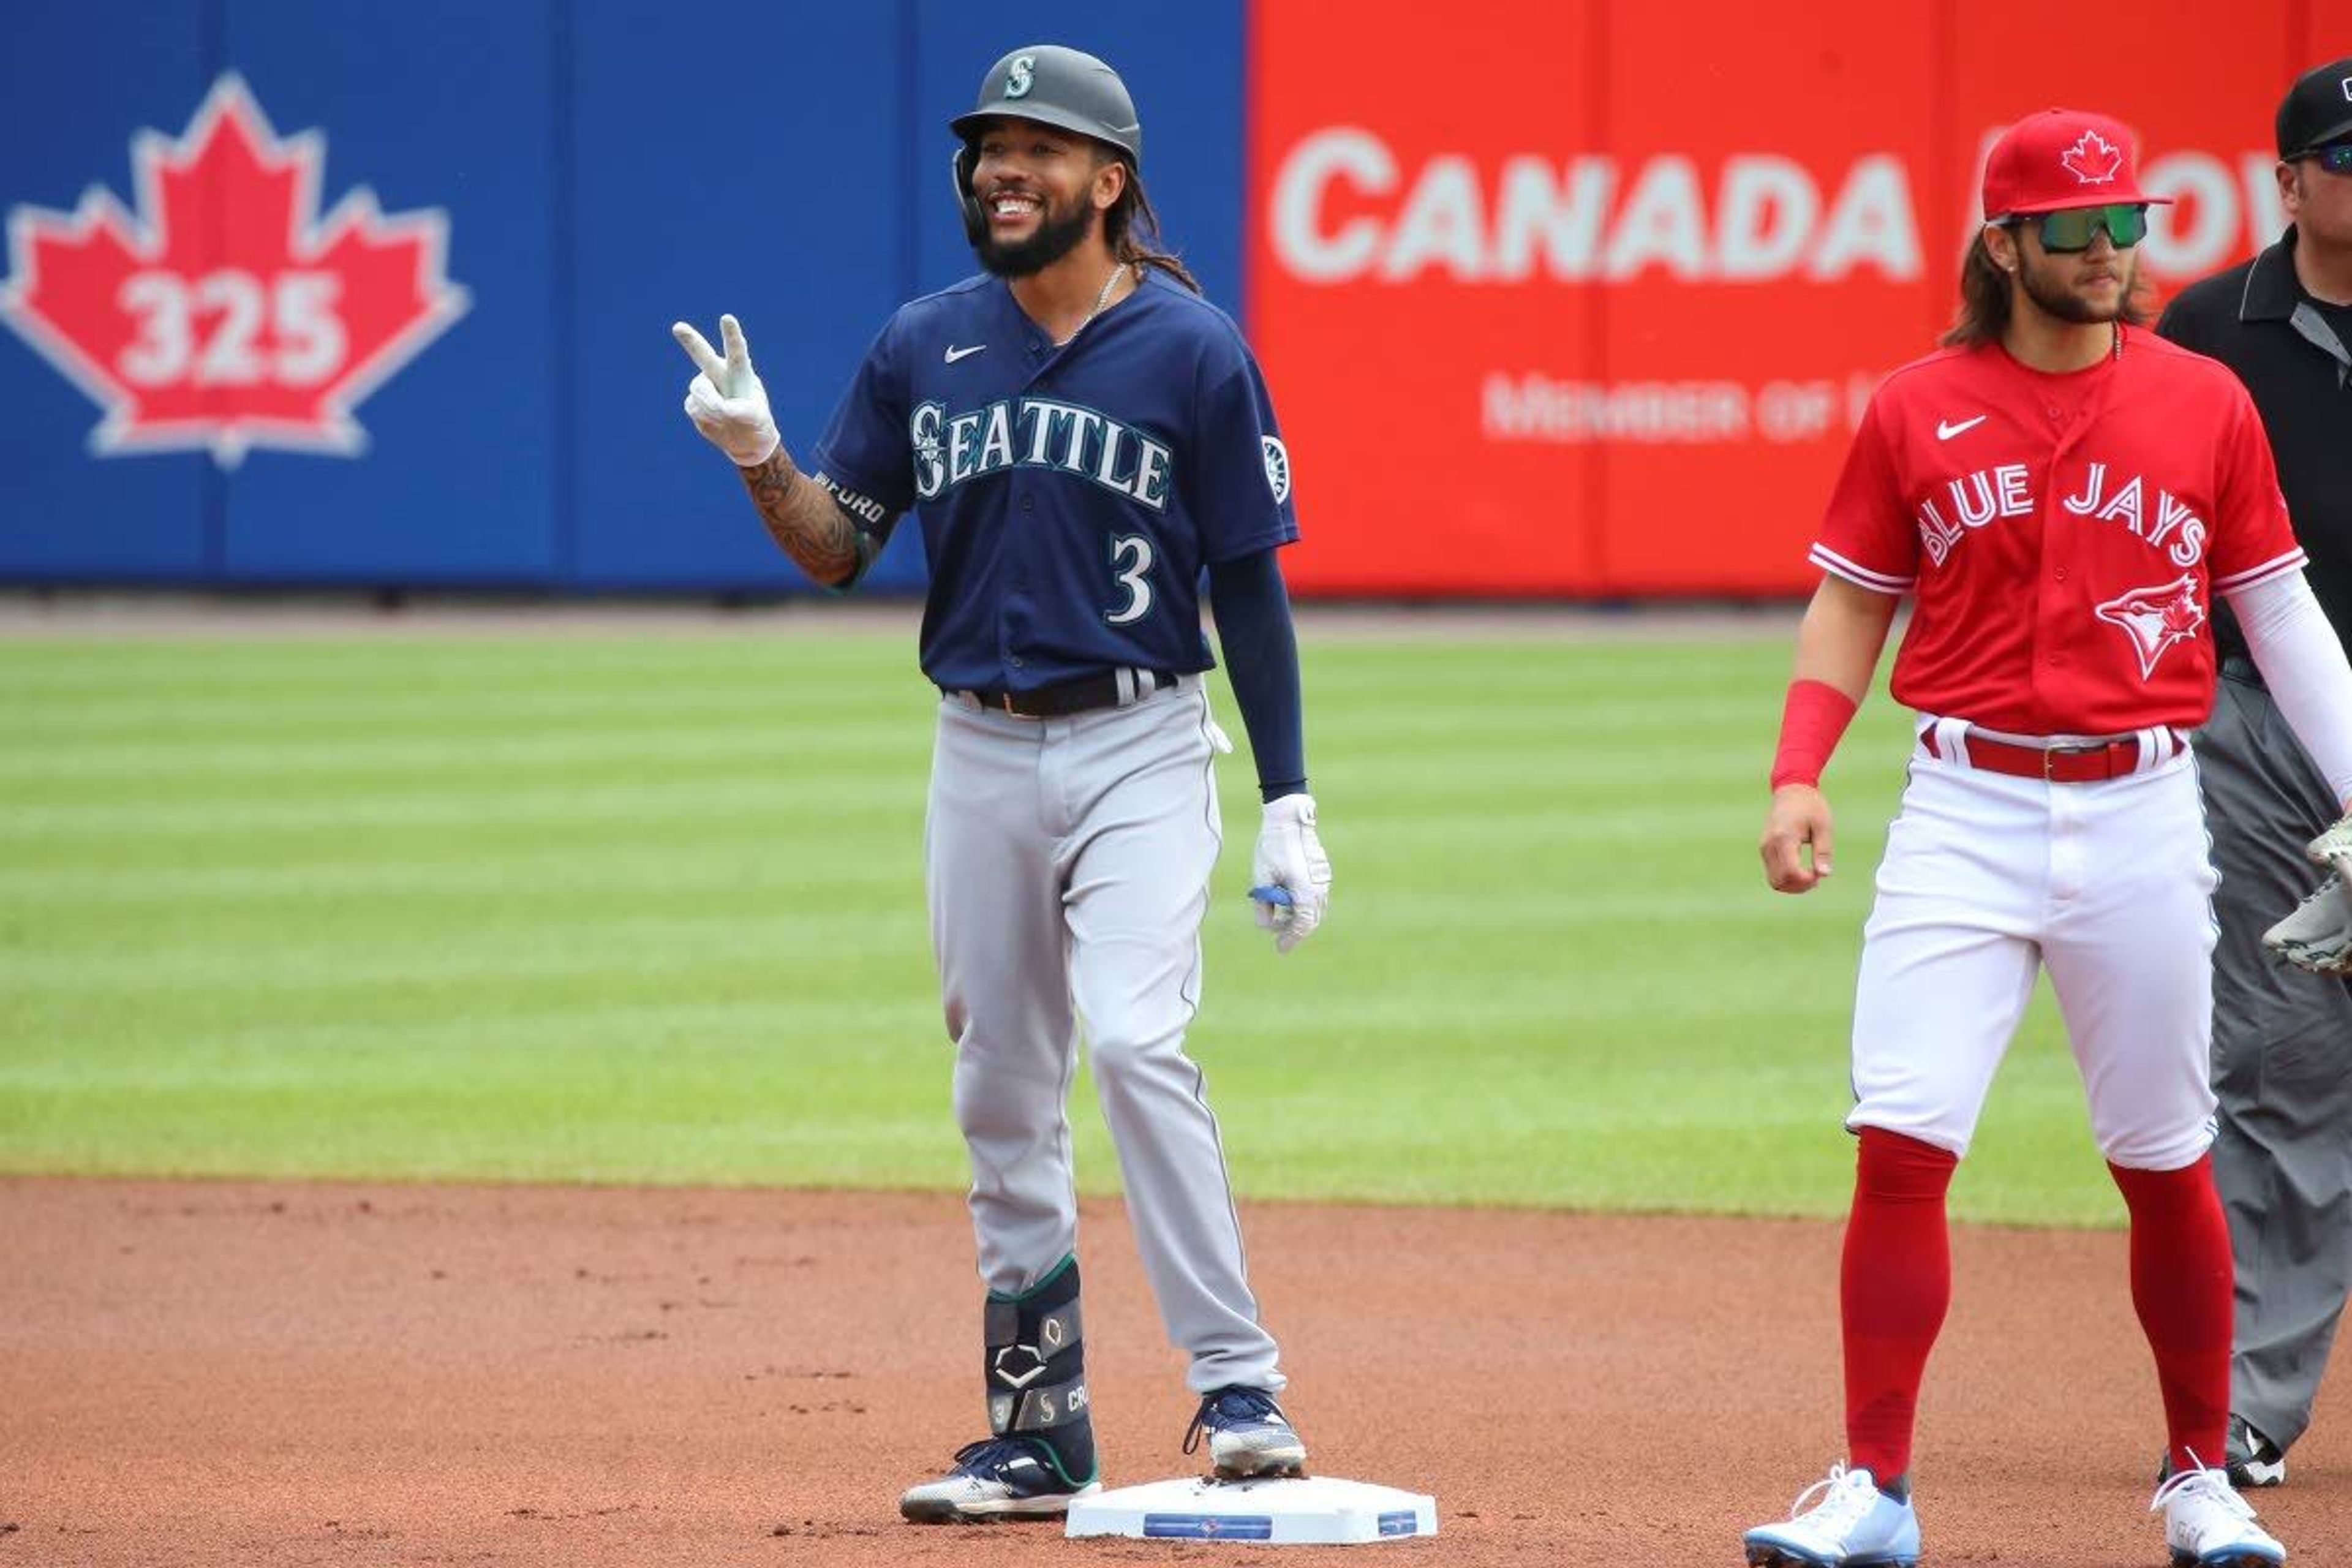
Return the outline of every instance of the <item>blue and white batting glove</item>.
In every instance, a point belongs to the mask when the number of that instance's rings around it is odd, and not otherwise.
[[[1253,889],[1279,889],[1288,903],[1253,895],[1253,912],[1259,928],[1274,932],[1276,952],[1286,954],[1319,926],[1327,908],[1333,871],[1316,830],[1316,806],[1311,795],[1298,793],[1266,803],[1253,860]]]
[[[765,463],[782,443],[762,384],[751,366],[747,342],[737,319],[730,314],[720,317],[723,358],[691,324],[674,322],[673,335],[698,368],[685,399],[685,411],[699,431],[741,468],[757,468]]]

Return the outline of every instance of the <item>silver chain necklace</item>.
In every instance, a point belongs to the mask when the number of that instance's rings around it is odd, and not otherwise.
[[[1122,263],[1116,267],[1107,279],[1089,311],[1068,336],[1055,342],[1055,348],[1066,346],[1106,309],[1110,295],[1121,276],[1128,270],[1128,264]]]

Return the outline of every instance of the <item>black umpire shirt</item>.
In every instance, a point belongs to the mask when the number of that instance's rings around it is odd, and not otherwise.
[[[2340,639],[2352,648],[2352,308],[2318,302],[2302,289],[2292,260],[2297,232],[2290,226],[2281,239],[2252,260],[2187,287],[2166,308],[2155,330],[2168,340],[2226,363],[2248,387],[2265,427],[2296,537],[2309,556],[2308,581]],[[2245,664],[2246,644],[2234,618],[2219,604],[2212,616],[2218,653]]]

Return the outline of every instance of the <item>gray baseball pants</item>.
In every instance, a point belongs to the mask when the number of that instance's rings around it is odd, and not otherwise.
[[[2339,816],[2340,808],[2264,689],[2232,661],[2224,668],[2210,724],[2194,738],[2220,885],[2214,902],[2221,932],[2214,963],[2213,1087],[2219,1102],[2214,1160],[2236,1259],[2232,1410],[2284,1452],[2305,1431],[2352,1279],[2352,985],[2284,966],[2260,947],[2261,933],[2311,892],[2320,878],[2301,847]]]
[[[1230,745],[1214,724],[1198,676],[1118,707],[1046,721],[1013,717],[950,696],[940,706],[926,836],[927,889],[948,1033],[955,1044],[954,1105],[973,1170],[970,1201],[982,1279],[992,1291],[1022,1294],[1076,1247],[1076,1213],[1067,1106],[1082,1030],[1120,1171],[1129,1218],[1170,1340],[1192,1357],[1187,1382],[1199,1394],[1233,1383],[1281,1389],[1276,1343],[1259,1323],[1217,1125],[1206,1101],[1204,1075],[1182,1047],[1201,994],[1201,930],[1222,838],[1212,760]]]

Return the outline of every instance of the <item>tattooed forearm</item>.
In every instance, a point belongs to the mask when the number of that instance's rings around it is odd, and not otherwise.
[[[823,486],[803,476],[781,446],[762,466],[738,469],[771,537],[814,581],[832,586],[846,583],[860,564],[857,530]]]

